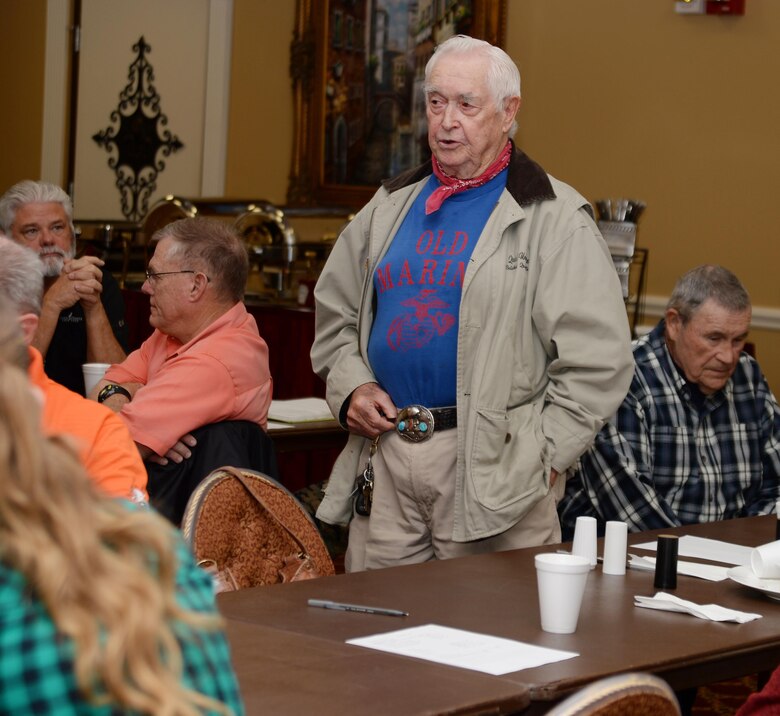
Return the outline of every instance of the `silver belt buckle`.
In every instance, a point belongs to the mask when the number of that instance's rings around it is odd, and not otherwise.
[[[403,408],[399,411],[395,423],[397,432],[404,438],[413,442],[421,442],[427,440],[433,435],[434,429],[434,419],[430,410],[424,406],[418,405],[411,405]]]

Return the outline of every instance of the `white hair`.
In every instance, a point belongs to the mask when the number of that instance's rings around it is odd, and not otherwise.
[[[41,314],[44,277],[44,268],[42,263],[35,252],[0,234],[0,296],[4,297],[20,315],[24,313],[33,313],[37,315]]]
[[[18,209],[25,204],[34,203],[60,203],[66,213],[72,234],[75,239],[75,228],[73,224],[73,208],[70,196],[59,186],[47,182],[28,180],[23,180],[14,185],[0,197],[0,230],[7,235],[11,235],[11,229],[14,223]]]

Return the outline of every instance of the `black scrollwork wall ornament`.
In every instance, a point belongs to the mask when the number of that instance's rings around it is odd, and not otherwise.
[[[142,36],[132,48],[137,56],[128,69],[129,82],[120,94],[119,106],[110,113],[111,126],[93,135],[93,140],[111,154],[108,164],[116,176],[116,185],[120,192],[122,213],[128,220],[139,221],[147,214],[148,200],[156,188],[157,177],[165,168],[164,158],[184,147],[181,141],[167,128],[168,120],[159,107],[161,99],[154,85],[154,71],[146,56],[151,49]]]

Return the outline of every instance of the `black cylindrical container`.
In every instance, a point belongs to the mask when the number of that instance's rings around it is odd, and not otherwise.
[[[676,589],[677,583],[678,537],[669,535],[659,535],[657,543],[657,556],[654,583],[654,588],[665,589]]]

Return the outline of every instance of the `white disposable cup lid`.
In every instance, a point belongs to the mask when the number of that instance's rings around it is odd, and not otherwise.
[[[579,573],[590,570],[591,564],[588,558],[576,555],[555,553],[544,553],[535,556],[535,568],[545,571],[561,573]]]

